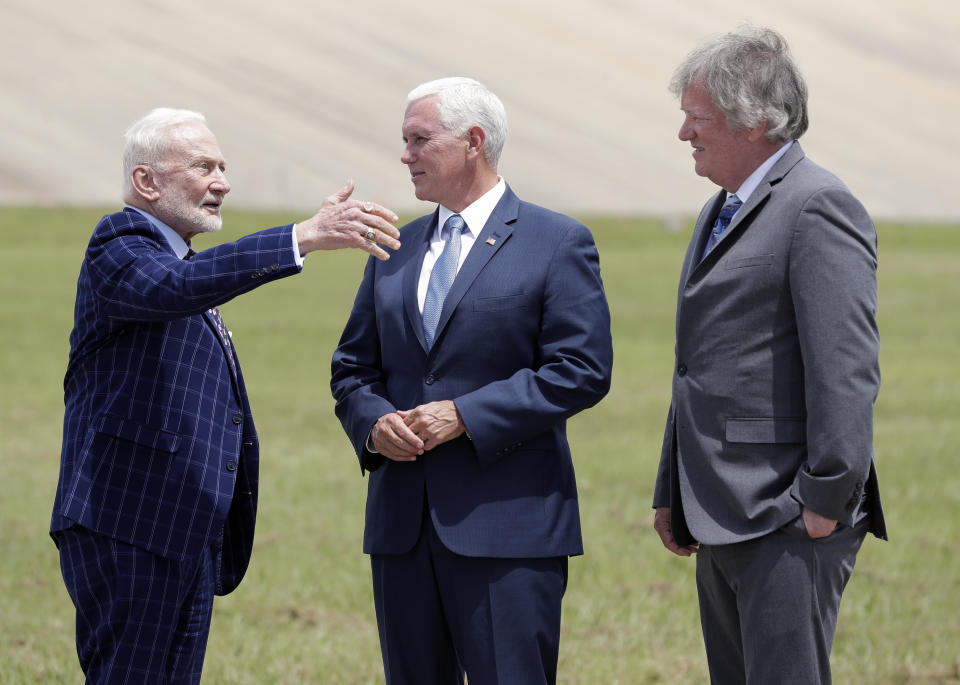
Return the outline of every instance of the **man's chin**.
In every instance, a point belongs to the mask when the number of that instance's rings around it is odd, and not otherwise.
[[[196,230],[200,233],[215,233],[221,230],[223,222],[222,218],[219,214],[215,215],[207,214],[202,216],[198,216],[193,223]]]

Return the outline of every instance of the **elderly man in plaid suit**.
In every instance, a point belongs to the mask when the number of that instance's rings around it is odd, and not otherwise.
[[[60,472],[50,531],[59,549],[64,582],[75,605],[78,656],[89,683],[199,683],[215,594],[227,594],[241,581],[251,553],[257,498],[259,444],[236,352],[217,307],[246,291],[301,271],[304,255],[314,250],[358,247],[384,260],[388,255],[377,243],[397,249],[396,215],[379,205],[351,200],[352,183],[326,199],[317,214],[303,222],[272,228],[194,254],[191,238],[221,228],[220,206],[230,189],[218,143],[200,113],[158,108],[137,121],[126,133],[124,156],[124,210],[104,217],[94,230],[79,275],[69,361],[65,378],[65,420]]]

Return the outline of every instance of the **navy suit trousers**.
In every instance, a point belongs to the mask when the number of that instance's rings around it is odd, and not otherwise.
[[[429,514],[425,514],[420,538],[410,553],[395,555],[371,555],[374,597],[387,685],[462,685],[464,671],[471,685],[514,684],[535,685],[556,683],[561,618],[561,602],[567,583],[567,557],[521,559],[460,556],[447,549],[439,539]]]
[[[60,550],[61,568],[68,592],[76,608],[76,628],[78,657],[88,683],[182,684],[199,684],[211,619],[214,593],[213,561],[211,551],[182,561],[164,558],[129,544],[106,537],[81,526],[74,526],[53,534]]]

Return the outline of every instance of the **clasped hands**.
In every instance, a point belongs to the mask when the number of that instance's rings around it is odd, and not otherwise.
[[[465,433],[466,428],[453,401],[443,400],[420,405],[412,409],[385,414],[378,419],[371,432],[371,438],[375,449],[383,456],[394,461],[415,461],[417,457],[443,443],[454,439]]]

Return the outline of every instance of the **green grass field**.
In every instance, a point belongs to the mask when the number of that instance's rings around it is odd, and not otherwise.
[[[366,483],[332,410],[328,364],[362,272],[364,255],[354,252],[310,255],[303,274],[262,288],[222,307],[243,364],[262,443],[262,472],[257,541],[250,572],[236,593],[217,600],[204,674],[208,683],[381,683],[382,675],[367,559],[360,551]],[[954,544],[960,537],[960,420],[960,382],[955,355],[960,347],[960,226],[884,225],[880,227],[880,314],[883,384],[876,411],[876,451],[891,543],[867,539],[844,599],[833,655],[835,683],[960,683],[960,565]],[[706,683],[691,560],[668,555],[652,529],[651,494],[670,389],[676,279],[689,232],[667,233],[654,220],[586,219],[596,234],[614,323],[615,374],[609,397],[570,423],[579,483],[586,555],[571,561],[561,646],[560,681],[570,684]],[[84,249],[100,210],[0,209],[0,379],[0,683],[73,683],[82,681],[74,650],[72,606],[60,580],[57,553],[46,532],[59,464],[62,392],[76,277]],[[289,218],[230,212],[222,235],[198,240],[201,248]]]

